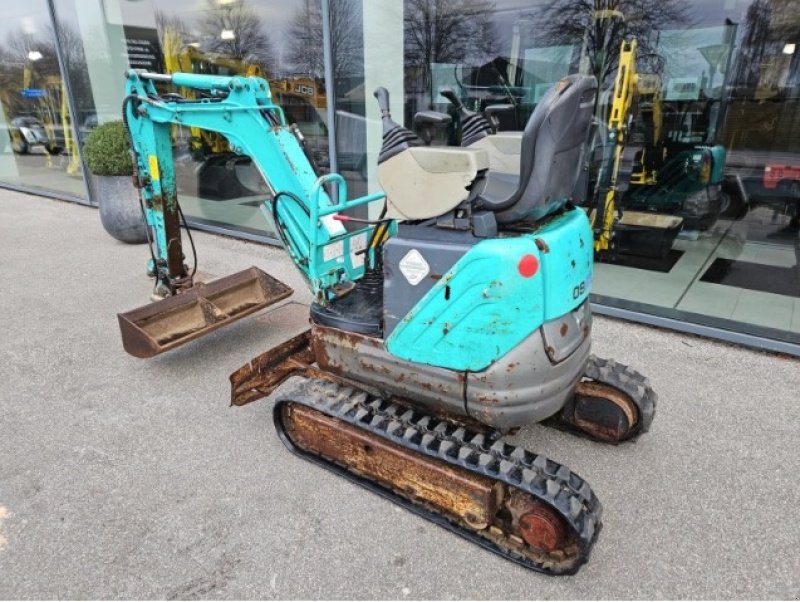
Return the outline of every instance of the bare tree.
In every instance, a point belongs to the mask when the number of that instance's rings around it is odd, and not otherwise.
[[[289,49],[288,60],[298,74],[321,79],[324,75],[323,40],[321,5],[319,0],[305,0],[304,4],[295,14],[289,28]],[[355,0],[337,0],[330,5],[330,23],[332,54],[337,77],[359,75],[363,68],[363,40],[360,25],[361,21],[360,8]]]
[[[495,6],[491,0],[404,0],[404,40],[406,64],[419,69],[422,79],[422,87],[429,88],[431,75],[431,63],[482,63],[492,59],[498,50],[492,17]]]
[[[619,58],[619,49],[623,39],[636,38],[642,55],[654,54],[657,40],[655,32],[671,24],[678,24],[686,28],[689,24],[690,5],[687,0],[556,0],[537,16],[537,22],[541,23],[540,32],[550,43],[584,43],[591,70],[601,84],[616,70]]]
[[[189,40],[193,39],[194,35],[189,26],[180,16],[173,14],[168,14],[157,8],[155,14],[156,25],[159,41],[163,48],[165,44],[165,34],[175,34],[183,40]]]
[[[259,16],[244,0],[220,6],[212,0],[208,0],[208,9],[198,23],[202,47],[206,52],[217,52],[235,59],[259,64],[268,74],[273,72],[275,67],[275,55],[272,43]]]
[[[52,86],[60,80],[60,71],[55,46],[55,38],[53,33],[37,35],[16,31],[9,34],[0,50],[0,64],[4,65],[1,70],[0,87],[6,111],[13,117],[17,114],[38,113],[40,109],[46,106],[46,102],[36,99],[26,98],[23,94],[23,88],[47,89],[48,98],[51,92],[61,92]]]

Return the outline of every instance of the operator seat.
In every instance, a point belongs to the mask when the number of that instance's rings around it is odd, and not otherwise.
[[[383,133],[383,143],[378,159],[378,179],[387,199],[386,217],[402,220],[422,220],[441,216],[451,211],[483,190],[489,159],[485,150],[425,146],[416,134],[393,121],[389,109],[389,96],[386,88],[379,88],[374,92],[382,111]]]
[[[477,206],[494,212],[498,224],[507,224],[526,219],[539,219],[557,209],[573,196],[583,165],[583,156],[592,120],[597,89],[596,79],[592,76],[573,74],[565,77],[548,90],[537,105],[522,134],[519,174],[492,174],[483,192],[478,195]]]

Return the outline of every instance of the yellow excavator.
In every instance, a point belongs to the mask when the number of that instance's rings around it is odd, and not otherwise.
[[[229,76],[233,75],[254,76],[260,77],[264,74],[258,65],[214,54],[208,54],[191,44],[185,44],[181,35],[173,29],[167,28],[162,38],[162,46],[167,73],[192,73]],[[196,159],[203,159],[210,155],[218,155],[231,152],[229,146],[225,138],[218,133],[191,127],[189,144],[192,152]],[[186,100],[194,100],[197,96],[196,91],[190,88],[181,88],[180,93]],[[173,130],[173,135],[177,138],[181,137],[177,125]]]
[[[69,113],[65,83],[60,75],[41,75],[30,65],[24,65],[22,90],[38,89],[40,95],[35,97],[34,113],[40,122],[40,130],[36,136],[36,142],[41,144],[47,152],[47,167],[62,167],[53,163],[53,157],[59,156],[65,151],[69,160],[66,167],[67,174],[73,176],[81,176],[80,160]],[[22,136],[18,131],[16,143],[22,142]],[[32,142],[27,140],[27,146]]]
[[[590,213],[590,221],[595,234],[594,248],[597,255],[601,257],[608,254],[614,249],[615,237],[621,228],[660,232],[660,240],[668,239],[669,247],[679,231],[683,219],[678,217],[655,213],[635,211],[622,211],[620,205],[619,171],[623,153],[629,138],[629,124],[634,102],[638,97],[643,119],[651,124],[651,135],[643,148],[641,157],[631,175],[631,182],[643,185],[656,185],[659,171],[654,167],[666,157],[661,143],[663,126],[660,77],[652,74],[638,74],[636,66],[637,43],[635,39],[621,42],[620,57],[611,100],[605,144],[606,149],[611,149],[609,157],[603,163],[595,190],[597,208]],[[660,161],[652,161],[648,154],[661,153]]]
[[[5,117],[10,146],[14,152],[18,152],[23,146],[24,142],[20,130],[11,123],[13,113],[14,113],[13,107],[7,90],[0,86],[0,103]]]
[[[173,124],[172,131],[173,144],[182,145],[190,152],[177,162],[185,167],[178,170],[182,174],[191,173],[191,188],[196,185],[200,196],[213,199],[227,199],[264,193],[263,182],[256,170],[251,167],[252,159],[232,151],[225,137],[216,132],[190,126],[188,141],[185,137],[186,127]],[[162,36],[162,46],[167,73],[191,73],[201,75],[222,76],[267,77],[261,67],[255,63],[201,50],[197,45],[185,42],[183,36],[173,28],[166,28]],[[290,123],[297,122],[303,132],[307,130],[303,125],[318,119],[319,110],[326,107],[326,98],[315,81],[308,78],[289,78],[270,82],[276,100],[283,107]],[[183,86],[178,89],[183,100],[197,100],[199,91]],[[311,130],[307,133],[313,136],[316,132]]]
[[[621,42],[619,65],[612,94],[604,150],[611,149],[602,163],[595,191],[596,208],[591,212],[590,217],[595,235],[595,251],[600,259],[615,258],[618,253],[663,258],[668,254],[677,235],[683,228],[695,230],[707,229],[716,219],[722,206],[721,185],[724,176],[725,150],[722,145],[689,143],[671,140],[664,126],[661,76],[637,72],[637,41],[633,39]],[[644,136],[642,147],[635,155],[629,179],[624,191],[620,181],[620,170],[623,152],[630,143],[631,120],[638,104],[638,119],[643,126]]]

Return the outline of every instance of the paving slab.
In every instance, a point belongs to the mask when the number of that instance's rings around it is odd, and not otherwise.
[[[115,314],[146,302],[151,284],[144,274],[146,247],[118,243],[103,232],[95,209],[0,189],[0,276],[3,282],[0,348],[0,598],[293,598],[418,599],[796,598],[800,589],[798,499],[800,399],[799,361],[621,321],[596,318],[594,352],[632,365],[649,376],[660,398],[653,430],[635,443],[608,447],[536,425],[522,430],[514,440],[566,464],[590,481],[604,505],[605,526],[588,564],[574,577],[552,578],[532,573],[499,558],[285,451],[272,430],[270,405],[266,401],[230,409],[228,375],[252,357],[306,327],[310,296],[282,250],[208,234],[196,234],[201,270],[216,277],[257,264],[297,290],[291,300],[150,361],[129,357],[121,348]]]

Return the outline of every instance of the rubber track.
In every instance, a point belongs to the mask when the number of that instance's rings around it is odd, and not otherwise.
[[[636,370],[613,360],[600,358],[591,354],[583,376],[614,387],[629,395],[637,408],[639,417],[636,427],[627,440],[631,440],[648,431],[651,425],[655,414],[657,399],[657,395],[650,386],[649,380]]]
[[[531,569],[548,574],[573,574],[588,558],[592,546],[601,528],[602,506],[586,481],[573,473],[567,467],[525,449],[490,439],[489,435],[473,431],[453,423],[430,416],[396,403],[327,380],[294,377],[276,392],[274,414],[278,434],[290,450],[356,482],[496,553]],[[535,560],[510,547],[499,544],[488,535],[489,530],[475,532],[459,521],[409,501],[377,483],[352,474],[330,461],[295,447],[281,427],[281,405],[289,402],[302,404],[408,449],[475,473],[484,475],[526,492],[551,507],[562,516],[571,530],[576,542],[571,545],[576,552],[570,557],[534,552],[540,559]]]

